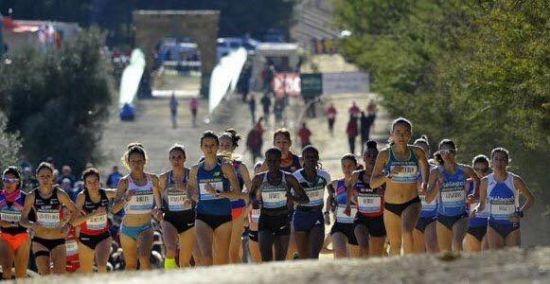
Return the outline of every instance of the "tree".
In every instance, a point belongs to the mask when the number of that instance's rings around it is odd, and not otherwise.
[[[19,160],[19,151],[21,147],[21,142],[18,133],[6,133],[7,120],[4,114],[0,112],[0,170],[4,170],[7,166],[16,165]]]
[[[61,50],[41,50],[29,47],[8,54],[12,64],[1,64],[0,69],[0,95],[7,97],[7,103],[4,107],[8,118],[7,130],[13,133],[19,131],[23,139],[23,153],[32,162],[36,164],[48,156],[52,156],[61,163],[70,163],[77,172],[83,168],[86,162],[98,162],[102,156],[97,147],[101,137],[104,123],[108,117],[108,110],[111,100],[110,79],[106,64],[106,59],[102,56],[103,36],[96,29],[88,31],[83,31],[74,42],[67,42]]]

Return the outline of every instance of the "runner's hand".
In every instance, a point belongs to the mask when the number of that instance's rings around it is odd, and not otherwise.
[[[155,208],[152,210],[152,214],[154,218],[160,221],[161,220],[163,220],[163,214],[162,210],[159,209],[159,208]]]
[[[396,166],[392,168],[390,172],[390,176],[392,176],[397,175],[403,171],[404,167],[402,166]]]
[[[348,216],[351,216],[351,206],[348,204],[347,204],[345,209],[344,210],[344,214]]]
[[[324,212],[324,215],[323,213],[324,217],[325,225],[330,225],[330,223],[331,225],[330,216],[329,212]]]
[[[217,195],[218,193],[212,185],[208,182],[205,184],[205,188],[206,192],[212,195]]]

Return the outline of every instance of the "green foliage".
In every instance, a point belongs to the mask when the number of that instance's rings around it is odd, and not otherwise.
[[[19,151],[21,147],[21,142],[18,133],[6,133],[7,119],[3,113],[0,113],[0,170],[4,170],[7,166],[16,165],[19,159]]]
[[[23,152],[31,162],[36,163],[48,156],[53,156],[58,163],[71,163],[77,172],[84,167],[86,162],[96,162],[101,158],[97,148],[101,137],[103,125],[108,116],[108,108],[111,101],[110,80],[102,52],[102,36],[96,29],[82,32],[74,42],[66,43],[62,50],[42,50],[30,47],[8,54],[12,64],[0,64],[0,95],[6,97],[8,103],[4,106],[8,119],[8,131],[12,132],[19,131],[23,139]]]
[[[385,105],[392,114],[405,116],[416,122],[417,133],[426,133],[437,139],[450,136],[463,143],[473,144],[466,154],[471,155],[497,145],[502,145],[520,151],[525,148],[531,151],[543,151],[547,154],[550,144],[549,127],[550,75],[550,40],[549,27],[550,9],[547,1],[477,1],[466,4],[462,1],[411,0],[405,1],[354,0],[337,2],[336,16],[341,26],[350,29],[354,35],[343,42],[343,51],[346,58],[373,74],[373,90],[383,95]]]

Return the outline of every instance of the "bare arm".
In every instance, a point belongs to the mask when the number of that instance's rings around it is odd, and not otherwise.
[[[32,192],[26,196],[21,218],[20,223],[20,225],[26,228],[32,228],[34,224],[29,221],[28,216],[33,207],[33,206],[35,199],[35,192]],[[37,221],[35,226],[40,226]]]
[[[78,214],[77,208],[70,198],[67,193],[61,190],[57,190],[57,196],[61,204],[65,207],[70,211],[70,217],[67,221],[62,223],[64,227],[67,224],[71,224]]]
[[[74,226],[77,226],[85,222],[94,215],[92,214],[85,214],[83,211],[83,206],[85,202],[85,196],[83,192],[82,192],[78,194],[76,202],[77,213],[76,216],[71,223],[73,227]]]
[[[517,209],[521,212],[530,208],[534,203],[534,198],[533,194],[529,191],[525,183],[522,178],[516,175],[514,175],[514,180],[513,180],[515,188],[519,191],[518,192],[526,198],[526,201],[521,208]]]
[[[261,195],[261,191],[260,186],[263,178],[263,174],[257,174],[252,180],[250,190],[248,194],[251,201],[252,202],[259,201]]]
[[[296,202],[301,204],[305,204],[309,202],[310,201],[308,196],[303,188],[294,176],[289,174],[285,174],[286,179],[287,183],[294,191],[294,195],[291,195],[291,198]]]
[[[373,188],[379,187],[388,182],[389,178],[384,175],[383,171],[386,164],[388,160],[389,154],[388,149],[384,149],[378,154],[371,178],[370,182],[370,186]]]
[[[128,181],[127,178],[121,178],[118,184],[116,193],[115,202],[115,203],[112,209],[113,213],[118,213],[125,205],[127,201],[125,194],[127,190],[128,185]]]
[[[222,171],[225,177],[229,180],[230,186],[230,191],[228,192],[224,192],[218,193],[218,196],[225,198],[232,199],[237,199],[241,198],[240,186],[239,185],[233,166],[228,163],[223,163],[222,166]]]
[[[427,190],[425,194],[427,203],[431,203],[436,197],[439,192],[440,192],[441,182],[440,183],[441,176],[437,168],[433,168],[430,173],[427,188]]]
[[[245,200],[246,204],[247,203],[249,202],[248,198],[248,194],[247,194],[251,188],[252,184],[249,172],[245,164],[241,164],[241,165],[239,168],[240,174],[243,180],[245,188],[245,190],[244,190],[241,198]]]
[[[464,166],[464,171],[465,175],[467,178],[471,178],[473,181],[473,187],[474,185],[473,194],[476,195],[479,191],[480,179],[478,175],[475,172],[472,167],[465,165]],[[467,194],[467,187],[465,187],[465,190]],[[468,184],[466,181],[466,185]]]
[[[325,212],[329,212],[334,210],[336,208],[332,208],[332,204],[335,197],[335,193],[336,181],[332,181],[328,186],[327,184],[327,189],[328,193],[325,204],[326,204]]]
[[[198,167],[196,164],[190,171],[187,187],[188,194],[190,194],[191,198],[196,202],[198,202],[200,192],[197,183],[197,178],[196,180],[197,175]]]
[[[423,191],[427,190],[427,185],[429,180],[430,168],[425,152],[420,147],[412,146],[412,149],[414,149],[418,162],[422,179],[422,183],[421,186]]]
[[[488,182],[487,177],[485,177],[480,180],[479,191],[479,204],[477,208],[476,208],[474,212],[480,212],[484,210],[486,206],[487,196],[487,192]]]

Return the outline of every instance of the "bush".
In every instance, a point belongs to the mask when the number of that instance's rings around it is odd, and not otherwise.
[[[108,116],[108,108],[111,102],[110,79],[105,60],[102,54],[103,36],[97,29],[83,31],[74,42],[65,42],[63,48],[59,50],[50,49],[46,50],[30,47],[24,48],[8,54],[12,64],[0,64],[0,95],[6,98],[7,103],[3,106],[8,118],[7,128],[9,132],[19,131],[23,140],[23,154],[35,165],[49,155],[53,157],[58,165],[65,163],[72,165],[75,171],[79,172],[84,167],[86,162],[97,162],[101,156],[97,146],[101,138],[103,126]]]

